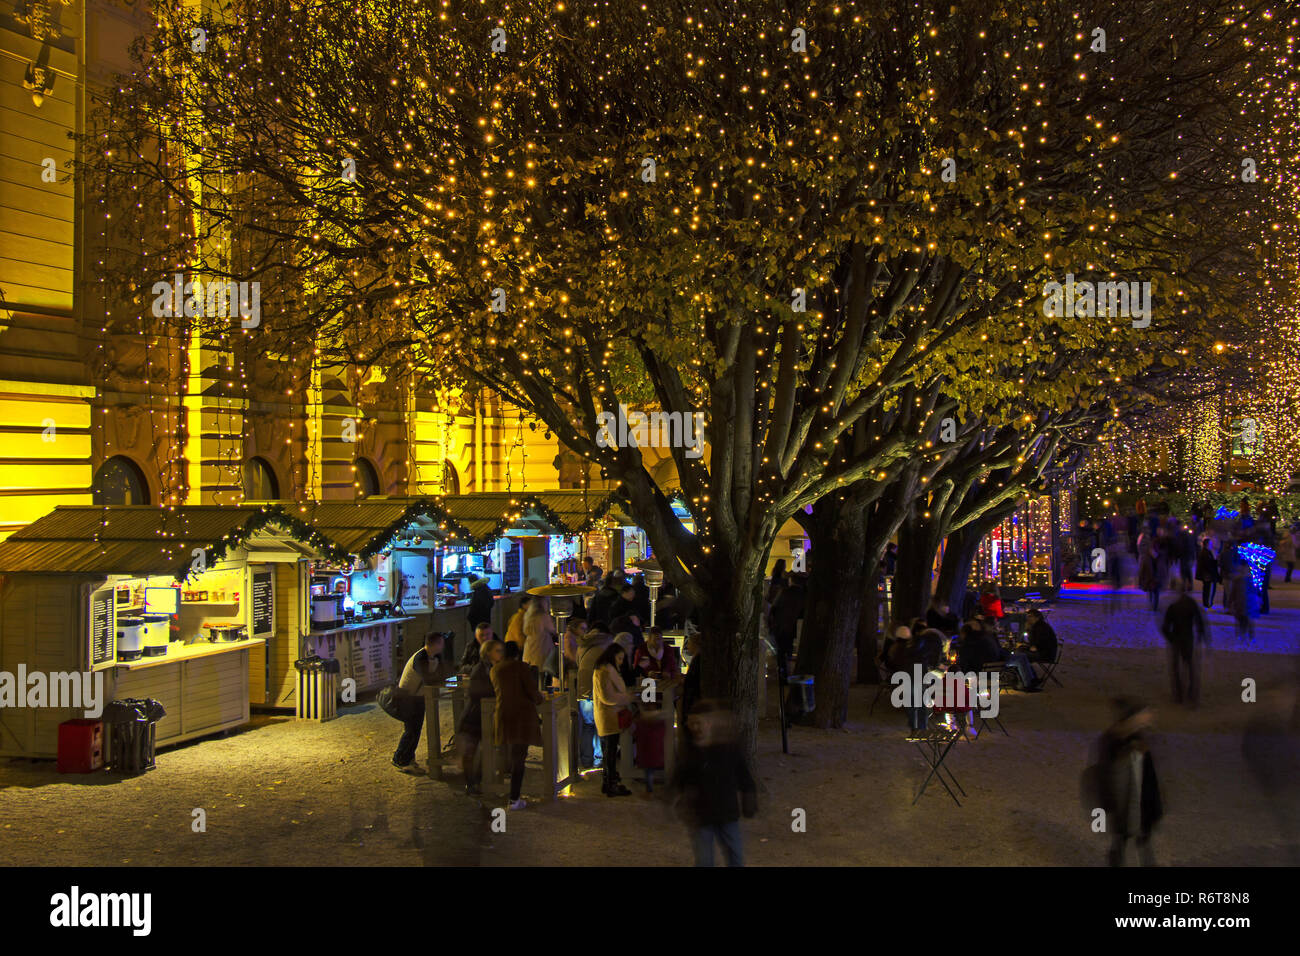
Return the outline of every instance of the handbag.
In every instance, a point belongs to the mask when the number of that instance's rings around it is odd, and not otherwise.
[[[633,723],[637,713],[629,707],[625,707],[617,713],[620,731],[628,729]]]

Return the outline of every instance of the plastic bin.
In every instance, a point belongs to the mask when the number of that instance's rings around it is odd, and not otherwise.
[[[104,718],[110,726],[110,747],[111,769],[116,772],[132,776],[155,768],[156,724],[166,713],[159,701],[149,698],[129,699],[111,701],[105,709]]]
[[[340,664],[337,660],[312,656],[295,660],[294,665],[298,673],[298,691],[295,711],[297,718],[322,722],[336,718],[340,678]]]
[[[58,727],[57,770],[61,773],[89,773],[104,767],[104,757],[103,720],[83,718],[64,721]]]

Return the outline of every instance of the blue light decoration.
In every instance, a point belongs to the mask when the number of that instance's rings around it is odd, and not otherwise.
[[[1237,553],[1247,564],[1250,570],[1252,581],[1257,590],[1262,590],[1264,571],[1275,558],[1276,552],[1272,549],[1262,545],[1251,543],[1244,543],[1237,546]]]
[[[1235,510],[1231,510],[1221,504],[1216,511],[1215,518],[1220,520],[1233,519],[1239,517],[1239,512]]]

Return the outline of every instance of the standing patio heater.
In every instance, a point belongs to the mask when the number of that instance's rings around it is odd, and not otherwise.
[[[650,595],[650,627],[655,627],[657,594],[664,580],[664,573],[661,566],[653,556],[639,560],[631,566],[643,574],[644,580]]]
[[[570,598],[584,596],[595,591],[595,587],[566,583],[553,583],[532,588],[527,591],[530,595],[552,598]],[[552,615],[556,622],[558,640],[559,678],[561,688],[565,688],[565,658],[563,650],[563,637],[566,623],[571,614],[571,604],[564,611],[552,608]]]

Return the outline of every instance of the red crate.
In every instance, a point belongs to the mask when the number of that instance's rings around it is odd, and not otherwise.
[[[74,719],[60,723],[58,734],[57,768],[60,773],[88,773],[100,769],[104,764],[103,721],[96,719]]]

